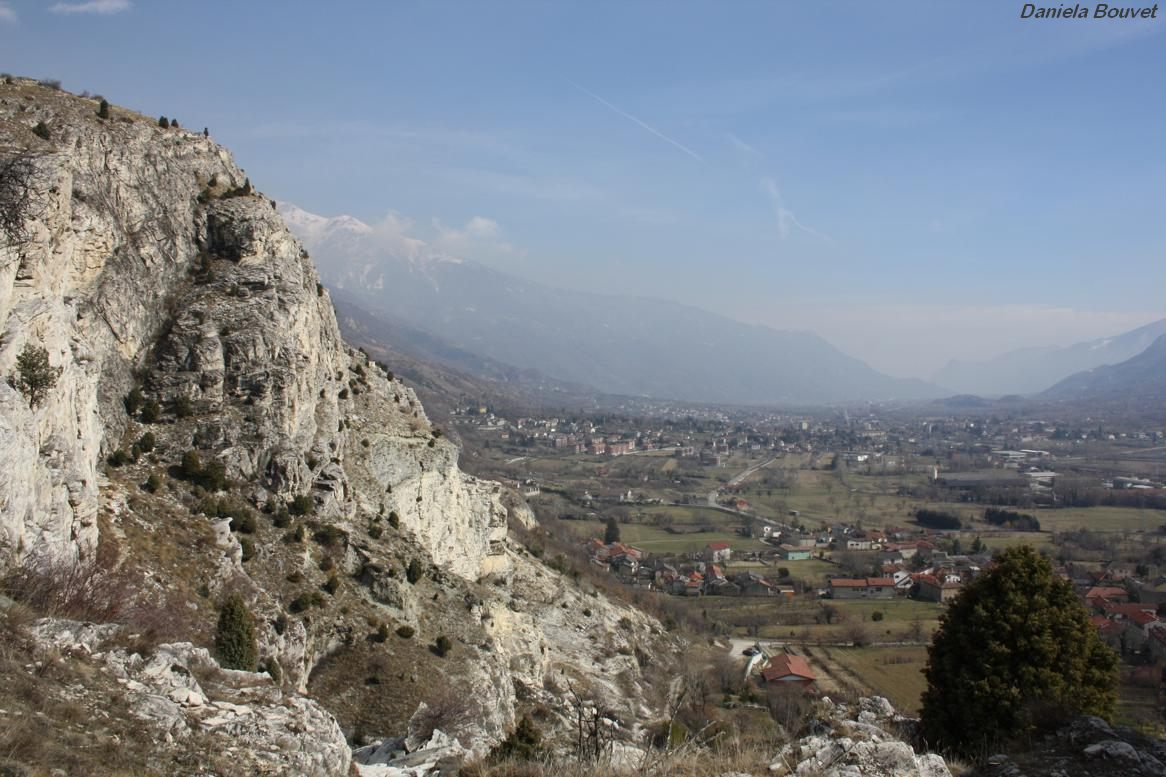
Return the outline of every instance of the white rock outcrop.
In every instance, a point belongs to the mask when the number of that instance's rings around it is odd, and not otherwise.
[[[41,620],[30,629],[39,642],[70,656],[84,657],[114,679],[125,697],[125,711],[137,718],[159,747],[179,746],[196,735],[214,743],[215,753],[230,759],[239,774],[293,774],[314,777],[341,777],[348,774],[350,759],[349,745],[334,718],[315,701],[280,691],[266,674],[223,670],[206,650],[187,643],[160,644],[146,656],[108,645],[120,628],[59,620]],[[94,696],[91,706],[102,707],[99,682],[76,689],[83,696]]]
[[[952,777],[942,757],[934,754],[918,754],[893,731],[901,721],[888,701],[881,697],[862,698],[856,705],[833,705],[823,700],[829,709],[829,716],[818,722],[818,731],[783,746],[769,767],[770,773],[776,777],[894,777]]]

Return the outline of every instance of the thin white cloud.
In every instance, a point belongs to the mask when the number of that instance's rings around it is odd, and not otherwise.
[[[760,157],[765,156],[754,147],[739,137],[735,134],[730,132],[726,134],[727,138],[735,148],[751,156]]]
[[[7,2],[0,2],[0,23],[16,23],[18,19],[16,12]]]
[[[432,225],[437,234],[433,242],[434,247],[444,252],[458,257],[481,258],[522,255],[523,252],[504,239],[500,225],[492,219],[482,216],[473,216],[462,228],[448,227],[435,218]]]
[[[800,222],[792,211],[785,207],[782,196],[775,180],[769,177],[763,177],[759,183],[763,191],[769,198],[778,224],[778,233],[783,240],[789,237],[795,228],[813,236],[825,240],[831,240],[828,236]]]
[[[633,115],[623,110],[596,94],[576,83],[568,81],[573,87],[590,97],[619,115],[629,120],[693,158],[702,163],[707,164],[704,158],[691,149],[665,134]]]
[[[58,14],[92,14],[109,15],[123,12],[129,10],[132,6],[130,0],[88,0],[84,2],[59,2],[48,8],[52,12]]]

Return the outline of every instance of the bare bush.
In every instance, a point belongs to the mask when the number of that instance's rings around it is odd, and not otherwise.
[[[477,712],[470,697],[449,684],[440,684],[423,700],[423,704],[412,717],[409,724],[409,733],[423,741],[429,739],[435,730],[439,729],[451,735],[477,719]]]
[[[34,195],[37,176],[37,168],[32,156],[24,153],[8,156],[0,156],[0,231],[12,244],[22,244],[29,240],[26,223],[34,217]]]
[[[60,555],[43,554],[26,558],[23,563],[8,574],[4,581],[4,588],[11,597],[40,615],[98,622],[115,621],[131,598],[133,588],[128,582],[102,568],[95,558],[75,559]]]

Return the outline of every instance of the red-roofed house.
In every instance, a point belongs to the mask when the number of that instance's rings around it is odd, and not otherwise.
[[[1130,602],[1128,593],[1124,588],[1107,586],[1094,586],[1087,591],[1085,595],[1086,601],[1092,604],[1095,602],[1126,603]]]
[[[731,549],[728,543],[724,542],[712,542],[707,545],[704,552],[706,560],[715,563],[726,563],[730,561]]]
[[[919,598],[940,603],[946,602],[954,598],[959,592],[961,588],[961,583],[947,579],[941,579],[933,575],[921,574],[916,577]]]
[[[760,674],[767,684],[783,683],[809,687],[815,682],[816,678],[805,658],[788,654],[780,654],[771,658]]]
[[[855,579],[841,578],[834,578],[828,581],[828,590],[830,598],[841,599],[874,598],[893,598],[896,594],[895,581],[891,578],[859,578]]]

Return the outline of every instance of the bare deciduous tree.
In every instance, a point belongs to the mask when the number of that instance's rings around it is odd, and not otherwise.
[[[0,155],[0,231],[9,243],[20,244],[28,241],[27,222],[34,217],[34,196],[37,168],[33,158],[25,153],[13,155]]]

